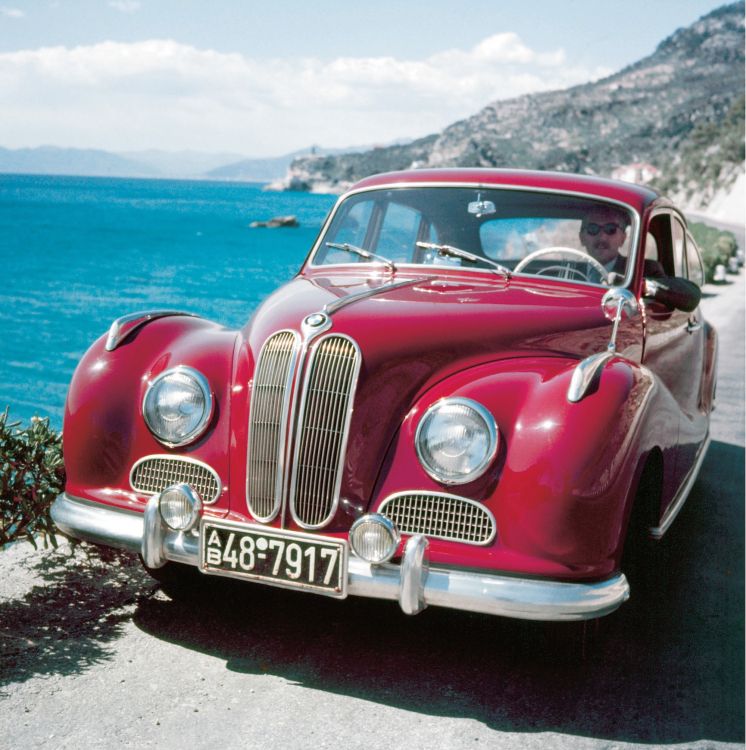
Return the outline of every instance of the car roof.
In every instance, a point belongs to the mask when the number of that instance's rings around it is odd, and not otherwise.
[[[554,190],[598,197],[626,204],[642,213],[652,202],[664,202],[656,191],[648,187],[594,176],[542,171],[471,168],[447,168],[442,169],[415,169],[377,174],[357,182],[350,190],[359,190],[394,185],[475,185],[489,187],[504,187]]]

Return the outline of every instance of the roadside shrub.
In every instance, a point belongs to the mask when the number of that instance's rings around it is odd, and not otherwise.
[[[55,528],[50,515],[50,508],[54,499],[63,489],[65,476],[62,455],[62,435],[50,428],[48,419],[33,418],[28,426],[22,427],[20,422],[8,422],[9,408],[0,415],[0,546],[24,537],[37,548],[35,535],[41,534],[45,545],[57,546]]]
[[[715,267],[720,264],[727,266],[729,258],[735,254],[737,249],[737,242],[735,236],[730,232],[724,232],[702,223],[691,223],[689,228],[695,240],[700,249],[705,270],[706,281],[711,282],[714,275]]]

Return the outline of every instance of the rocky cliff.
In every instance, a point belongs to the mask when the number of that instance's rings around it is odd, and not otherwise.
[[[279,188],[339,192],[357,180],[372,173],[412,167],[468,166],[543,169],[619,176],[640,165],[646,165],[645,178],[661,181],[670,192],[707,195],[713,191],[713,185],[735,178],[743,166],[744,11],[744,1],[722,7],[664,40],[652,55],[604,79],[565,90],[529,95],[492,103],[474,115],[447,127],[444,131],[404,145],[330,157],[308,157],[295,160]]]

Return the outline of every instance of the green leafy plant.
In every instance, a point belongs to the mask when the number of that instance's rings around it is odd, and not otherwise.
[[[705,270],[706,281],[712,282],[716,265],[727,265],[729,258],[735,254],[737,249],[737,242],[735,236],[730,232],[724,232],[702,223],[690,223],[689,228],[696,242],[700,249]]]
[[[65,474],[62,455],[62,435],[51,428],[48,419],[33,418],[28,426],[23,427],[20,422],[8,422],[9,408],[0,415],[0,546],[24,537],[37,548],[37,535],[41,535],[45,545],[57,546],[54,524],[50,515],[51,504],[64,487]]]

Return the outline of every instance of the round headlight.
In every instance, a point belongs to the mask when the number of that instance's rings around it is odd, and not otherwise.
[[[378,564],[383,563],[391,559],[397,550],[400,539],[400,535],[394,524],[387,517],[377,514],[371,514],[359,518],[351,527],[349,537],[351,546],[356,555],[370,563]]]
[[[194,441],[205,431],[212,413],[212,398],[209,386],[204,376],[194,369],[182,365],[162,373],[149,384],[143,403],[143,416],[148,427],[158,440],[171,447],[182,446]]]
[[[190,529],[198,519],[202,504],[198,495],[187,484],[179,484],[166,489],[160,494],[158,505],[162,519],[170,528],[176,531],[184,531]]]
[[[461,484],[469,482],[481,476],[495,456],[497,449],[497,429],[493,416],[480,404],[467,398],[446,398],[435,403],[427,410],[418,426],[415,440],[417,453],[423,467],[428,474],[439,482],[446,484]]]

